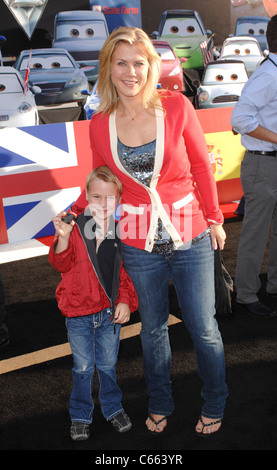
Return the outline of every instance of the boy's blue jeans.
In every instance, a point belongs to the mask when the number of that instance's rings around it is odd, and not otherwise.
[[[116,365],[120,340],[120,332],[121,326],[110,321],[111,313],[108,308],[98,313],[90,315],[70,318],[66,318],[66,326],[74,363],[72,371],[73,375],[73,386],[70,399],[69,410],[71,421],[83,422],[89,424],[92,422],[93,412],[94,406],[92,396],[93,375],[95,368],[97,369],[99,384],[99,398],[103,415],[108,421],[123,410],[121,403],[122,397],[122,393],[116,381]]]
[[[150,397],[149,404],[149,412],[167,416],[172,413],[174,406],[171,389],[171,350],[168,335],[168,329],[167,325],[169,312],[168,292],[169,280],[171,276],[176,291],[184,322],[190,333],[195,347],[198,363],[198,372],[203,383],[202,396],[205,401],[202,410],[202,415],[209,418],[222,418],[228,393],[225,381],[225,366],[223,346],[221,337],[215,317],[214,268],[214,254],[211,244],[210,236],[206,236],[188,249],[175,251],[170,255],[149,253],[122,243],[123,258],[125,267],[132,280],[139,299],[139,308],[142,324],[141,337],[143,352],[145,377]]]

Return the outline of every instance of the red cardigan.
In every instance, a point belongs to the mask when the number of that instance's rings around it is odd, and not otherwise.
[[[154,172],[149,188],[133,178],[124,168],[119,159],[117,151],[116,111],[109,116],[98,113],[92,116],[90,126],[90,138],[93,162],[93,168],[102,165],[107,165],[117,175],[123,186],[123,191],[121,202],[120,238],[125,243],[148,251],[152,250],[157,222],[159,217],[167,229],[177,248],[201,233],[212,223],[223,223],[223,215],[219,208],[216,184],[210,163],[204,134],[192,104],[183,94],[175,92],[161,93],[161,102],[166,114],[160,110],[156,110],[157,133],[156,138],[156,152]],[[84,191],[73,206],[74,211],[83,211],[86,204]]]

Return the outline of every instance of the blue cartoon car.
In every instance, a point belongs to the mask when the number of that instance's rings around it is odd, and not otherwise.
[[[54,38],[52,44],[52,48],[63,48],[68,50],[68,51],[83,70],[89,81],[93,83],[97,80],[98,72],[98,60],[99,52],[109,34],[105,16],[101,12],[87,11],[64,11],[57,14],[55,18],[54,31]]]
[[[80,106],[85,102],[86,98],[83,93],[89,91],[89,84],[86,76],[66,49],[50,48],[44,48],[42,49],[25,50],[20,53],[14,66],[21,74],[24,79],[30,61],[30,65],[29,81],[34,85],[40,87],[41,93],[36,95],[36,101],[37,105],[49,105],[65,103],[78,102]]]
[[[266,36],[266,32],[268,23],[271,18],[259,16],[246,16],[237,18],[235,30],[235,36],[247,36],[254,37],[258,42],[260,46],[262,51],[267,50],[268,46]]]

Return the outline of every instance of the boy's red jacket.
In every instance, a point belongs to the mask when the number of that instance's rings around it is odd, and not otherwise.
[[[55,254],[55,247],[57,240],[54,241],[49,251],[49,261],[54,268],[61,273],[62,279],[56,290],[56,296],[59,308],[64,316],[69,317],[74,317],[87,315],[99,312],[106,308],[111,308],[113,314],[115,307],[118,303],[125,303],[129,305],[131,312],[135,311],[138,307],[138,302],[136,293],[133,284],[124,267],[122,262],[120,240],[114,230],[115,241],[117,248],[115,259],[115,263],[112,298],[109,298],[101,282],[101,274],[95,261],[96,257],[95,250],[92,243],[88,244],[84,235],[84,227],[87,220],[85,214],[80,214],[71,233],[67,249],[60,253]]]

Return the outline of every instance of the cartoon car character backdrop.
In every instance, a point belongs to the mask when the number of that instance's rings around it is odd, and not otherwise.
[[[213,50],[213,40],[211,31],[205,29],[201,18],[197,11],[191,10],[169,10],[164,12],[160,20],[157,32],[153,32],[152,34],[155,38],[167,41],[172,46],[184,69],[194,69],[201,68],[205,65],[203,62],[203,53],[201,47],[205,42],[208,50]]]
[[[219,59],[228,59],[241,60],[245,65],[249,78],[251,75],[265,58],[265,56],[262,52],[259,45],[258,41],[254,37],[244,36],[235,36],[226,39],[223,43]]]
[[[97,11],[102,12],[105,16],[107,23],[109,31],[110,32],[115,28],[119,26],[125,26],[142,27],[141,12],[141,0],[130,0],[123,2],[119,0],[89,0],[90,7],[93,11]]]
[[[237,19],[235,31],[235,36],[247,36],[255,38],[259,44],[263,52],[268,47],[267,43],[266,34],[267,25],[270,19],[265,17],[244,16]]]
[[[201,109],[210,108],[229,107],[234,106],[239,99],[243,87],[248,79],[247,71],[243,62],[238,60],[229,60],[225,59],[214,61],[206,66],[200,85],[197,90],[196,103],[196,107]]]
[[[98,75],[98,60],[99,52],[109,34],[106,21],[104,16],[101,12],[87,11],[62,11],[55,16],[54,37],[52,44],[52,48],[66,48],[76,61],[83,69],[89,81],[95,82]]]
[[[263,52],[267,48],[266,33],[267,24],[271,17],[277,14],[277,0],[230,0],[230,34],[239,35],[248,35],[257,39]]]
[[[84,91],[89,92],[89,86],[87,78],[83,71],[78,65],[66,49],[48,48],[43,49],[23,50],[14,65],[24,79],[29,62],[30,51],[32,52],[31,59],[31,63],[29,75],[29,82],[40,87],[41,93],[36,95],[36,103],[39,105],[45,105],[62,103],[79,102],[81,105],[85,100]]]

